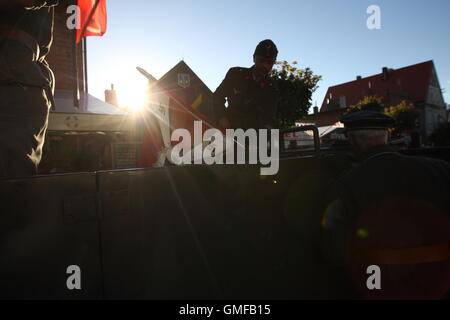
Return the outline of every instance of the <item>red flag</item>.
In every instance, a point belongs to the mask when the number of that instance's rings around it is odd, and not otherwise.
[[[106,31],[107,21],[106,4],[106,0],[78,0],[78,6],[80,10],[80,27],[77,31],[76,37],[76,41],[78,44],[83,37],[92,36],[102,36]]]

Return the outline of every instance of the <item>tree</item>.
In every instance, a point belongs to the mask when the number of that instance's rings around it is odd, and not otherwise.
[[[274,80],[280,92],[280,98],[277,110],[277,116],[279,128],[286,128],[294,126],[296,121],[301,119],[307,115],[312,103],[312,93],[318,88],[317,84],[321,79],[322,77],[314,74],[310,68],[301,69],[294,66],[298,63],[295,61],[290,64],[286,61],[276,62],[276,66],[271,72],[269,76]]]
[[[350,111],[354,111],[361,110],[370,111],[383,112],[385,108],[382,97],[374,96],[365,96],[363,99],[356,104],[349,107]]]
[[[420,113],[412,104],[402,100],[402,102],[396,106],[394,106],[387,108],[386,114],[394,118],[396,121],[395,129],[400,133],[405,130],[412,130],[417,129],[417,121],[419,117]]]

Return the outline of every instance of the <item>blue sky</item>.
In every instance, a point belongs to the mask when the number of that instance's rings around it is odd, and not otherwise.
[[[115,82],[122,104],[137,104],[142,97],[146,82],[144,78],[134,70],[136,66],[141,66],[156,77],[160,77],[183,58],[213,92],[218,86],[229,68],[235,66],[251,66],[253,51],[259,41],[270,37],[277,45],[279,50],[278,60],[297,61],[301,67],[310,67],[315,73],[324,76],[312,99],[320,106],[328,87],[337,84],[354,80],[357,75],[366,76],[380,73],[382,67],[398,68],[429,60],[434,60],[441,87],[447,89],[444,95],[446,102],[450,104],[450,0],[345,0],[281,0],[277,1],[253,0],[178,0],[164,1],[142,0],[107,0],[108,30],[104,37],[88,37],[89,88],[93,95],[103,98],[103,91]],[[381,10],[381,30],[369,30],[365,24],[369,16],[366,11],[370,5],[378,5]]]

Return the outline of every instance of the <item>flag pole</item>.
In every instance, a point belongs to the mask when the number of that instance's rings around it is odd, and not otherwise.
[[[78,56],[77,58],[78,53],[76,39],[76,30],[74,30],[72,34],[73,36],[74,41],[72,43],[72,64],[73,86],[73,97],[74,107],[78,109],[79,109],[79,89],[78,68]]]
[[[87,40],[85,37],[83,40],[83,57],[84,75],[84,90],[87,95],[89,91],[88,88],[88,77],[87,58]]]
[[[74,90],[73,94],[74,106],[79,109],[79,92],[78,65],[77,52],[78,54],[77,45],[77,37],[75,32],[75,41],[73,41],[72,53],[74,58],[73,59],[73,71],[75,76],[74,83]],[[96,1],[93,7],[90,12],[87,20],[85,21],[81,31],[80,36],[82,37],[86,30],[99,4],[100,0],[96,0]],[[84,67],[84,72],[86,72],[86,64]],[[84,76],[85,80],[87,80],[86,75]],[[86,45],[86,42],[84,42],[84,45]],[[83,61],[86,62],[86,60]]]

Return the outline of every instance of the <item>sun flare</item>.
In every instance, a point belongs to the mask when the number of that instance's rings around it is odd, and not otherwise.
[[[137,111],[143,109],[146,104],[147,98],[147,81],[140,75],[135,73],[134,69],[121,74],[116,83],[118,102],[120,107],[125,108],[132,111]]]

